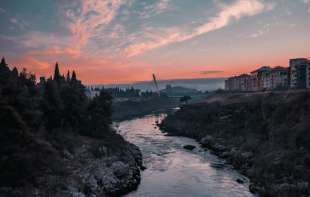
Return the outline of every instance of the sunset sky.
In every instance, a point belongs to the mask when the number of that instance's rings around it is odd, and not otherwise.
[[[117,83],[150,80],[153,72],[161,79],[188,78],[204,78],[225,77],[244,72],[248,72],[261,65],[279,66],[287,66],[289,58],[298,57],[310,57],[310,0],[84,0],[1,0],[0,7],[0,55],[6,57],[8,63],[19,68],[25,67],[39,76],[44,75],[49,77],[57,60],[60,64],[62,71],[75,69],[80,79],[86,84]]]

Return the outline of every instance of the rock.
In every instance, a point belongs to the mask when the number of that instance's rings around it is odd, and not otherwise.
[[[218,169],[223,169],[225,167],[225,163],[223,162],[214,162],[216,163],[211,163],[211,167]]]
[[[74,157],[69,151],[65,149],[63,152],[64,157],[68,159],[73,159]]]
[[[143,171],[147,169],[146,167],[142,165],[142,166],[139,168]]]
[[[187,145],[183,146],[183,148],[188,150],[192,150],[196,148],[196,146],[192,145]]]
[[[227,148],[223,145],[216,143],[213,147],[214,151],[219,152],[223,152],[227,150]]]
[[[252,156],[254,156],[252,152],[243,152],[245,153],[241,153],[241,157],[246,160],[248,160],[252,158],[254,157]]]
[[[129,170],[129,166],[120,161],[116,161],[118,162],[114,162],[111,166],[113,172],[115,176],[119,178],[123,177],[127,175]]]
[[[201,145],[206,147],[211,146],[212,143],[213,145],[214,139],[212,136],[208,135],[207,135],[200,140]]]
[[[226,151],[221,153],[218,155],[222,158],[229,158],[231,155],[232,154],[228,151]]]
[[[258,186],[252,183],[249,185],[249,191],[252,193],[256,193],[260,190]]]
[[[239,178],[236,180],[239,184],[244,184],[244,180],[243,180]]]

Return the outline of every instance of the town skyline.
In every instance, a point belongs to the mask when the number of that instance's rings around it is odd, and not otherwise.
[[[289,58],[309,57],[310,46],[304,43],[309,39],[310,29],[310,0],[291,1],[287,0],[235,0],[223,1],[219,0],[205,1],[199,0],[194,3],[183,0],[179,1],[173,0],[141,1],[133,0],[81,1],[49,0],[45,2],[34,0],[23,2],[13,0],[3,2],[0,7],[0,21],[3,26],[0,31],[0,55],[5,57],[8,62],[20,70],[24,67],[38,76],[51,76],[56,60],[61,66],[62,72],[69,70],[76,70],[80,75],[80,79],[86,84],[110,84],[129,83],[150,80],[154,72],[161,80],[174,79],[213,78],[224,78],[249,72],[262,65],[287,67]]]

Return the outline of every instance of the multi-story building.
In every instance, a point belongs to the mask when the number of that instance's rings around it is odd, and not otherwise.
[[[289,62],[290,72],[290,88],[297,89],[301,89],[309,87],[309,60],[305,58],[299,58],[295,59],[291,59]]]
[[[276,67],[271,70],[269,79],[271,82],[271,89],[284,89],[288,88],[289,80],[289,70],[288,68],[277,66],[279,67]]]
[[[252,77],[251,76],[247,74],[243,74],[243,75],[231,77],[226,80],[225,83],[225,89],[231,91],[251,91],[251,81]]]
[[[229,78],[225,81],[225,89],[231,91],[260,91],[264,90],[285,89],[291,88],[294,89],[299,89],[310,88],[310,60],[305,58],[298,58],[296,59],[291,59],[289,62],[289,66],[288,68],[277,66],[279,67],[272,68],[268,66],[264,66],[256,70],[251,72],[250,75],[246,74],[242,74],[242,75]]]
[[[271,82],[269,76],[272,69],[268,66],[264,66],[256,70],[251,72],[251,76],[255,78],[254,82],[253,83],[252,89],[253,91],[257,91],[266,89],[270,89],[271,87]]]

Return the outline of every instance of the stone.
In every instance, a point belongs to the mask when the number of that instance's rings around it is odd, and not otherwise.
[[[183,148],[188,150],[192,150],[196,148],[196,146],[192,145],[187,145],[183,146]]]
[[[240,184],[244,184],[244,180],[243,180],[240,178],[239,177],[236,181]]]
[[[212,143],[213,145],[214,139],[212,136],[209,135],[207,135],[201,139],[200,142],[203,146],[210,146]]]
[[[126,164],[125,164],[121,161],[118,161],[114,162],[111,166],[113,172],[115,176],[119,178],[122,177],[126,176],[128,174],[129,170],[129,166]]]

